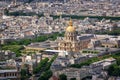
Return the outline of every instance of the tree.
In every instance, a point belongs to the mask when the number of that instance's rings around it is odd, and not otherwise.
[[[44,71],[46,67],[49,60],[50,59],[46,58],[42,60],[41,60],[37,67],[33,70],[33,72],[34,74]]]
[[[39,78],[39,80],[49,80],[49,79],[52,75],[52,71],[50,70],[43,72]]]
[[[24,49],[23,46],[19,45],[8,45],[6,44],[2,46],[2,50],[9,50],[13,52],[15,52],[17,57],[21,56],[21,50]]]
[[[108,69],[108,74],[111,76],[120,76],[120,66],[115,64],[113,65],[111,65]]]
[[[46,80],[45,76],[40,76],[38,80]]]
[[[27,78],[28,78],[27,71],[26,69],[21,69],[21,79],[24,80]]]
[[[56,59],[57,55],[55,55],[49,62],[48,60],[50,59],[47,58],[43,60],[42,59],[42,63],[41,61],[39,66],[38,64],[38,68],[36,68],[34,73],[36,73],[36,71],[40,71],[41,73],[40,78],[39,76],[39,80],[48,80],[52,75],[53,74],[51,70],[50,71],[50,67],[53,61]],[[40,67],[40,65],[41,65],[41,66]]]
[[[21,76],[25,76],[27,73],[26,69],[21,69]]]
[[[59,74],[59,80],[67,80],[67,76],[65,74],[61,74],[60,76]]]
[[[72,78],[69,80],[76,80],[76,78]]]

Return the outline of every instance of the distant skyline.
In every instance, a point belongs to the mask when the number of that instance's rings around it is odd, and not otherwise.
[[[50,2],[59,1],[72,1],[70,0],[15,0],[18,1],[25,1],[23,2],[32,1],[42,1],[40,2],[45,1],[52,1]],[[82,1],[110,1],[117,2],[115,1],[120,2],[120,0],[79,0]],[[0,0],[1,1],[14,1],[12,0]]]

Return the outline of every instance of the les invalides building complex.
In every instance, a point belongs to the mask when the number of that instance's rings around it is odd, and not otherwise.
[[[77,33],[75,27],[74,27],[71,19],[69,22],[69,25],[66,29],[66,31],[64,37],[58,44],[58,50],[61,50],[71,52],[80,52],[81,48],[82,49],[88,48],[88,44],[90,43],[90,39],[80,40],[79,37],[77,39]]]

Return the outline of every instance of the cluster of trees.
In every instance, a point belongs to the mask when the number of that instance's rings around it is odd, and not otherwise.
[[[34,74],[41,74],[39,78],[39,80],[48,80],[52,75],[52,70],[51,72],[50,67],[54,60],[56,59],[57,55],[56,55],[50,60],[47,58],[44,59],[40,61],[40,63],[38,65],[33,71]]]
[[[28,70],[24,68],[25,69],[21,69],[21,80],[25,80],[31,76]]]
[[[107,19],[116,20],[120,20],[120,17],[116,17],[104,16],[86,16],[72,15],[68,15],[65,14],[61,15],[63,18],[67,17],[71,17],[73,19],[83,19],[87,17],[92,18],[96,18],[100,20],[104,19],[103,18]],[[21,11],[15,12],[9,12],[6,8],[4,12],[4,13],[9,16],[32,16],[36,15],[40,17],[45,15],[42,14],[44,13],[38,14],[32,12],[26,13],[25,13]],[[49,15],[55,19],[60,17],[60,15]],[[32,2],[34,0],[28,0],[28,3]]]
[[[55,40],[58,36],[63,36],[64,35],[64,31],[63,33],[56,32],[56,33],[49,34],[47,35],[43,35],[30,39],[24,39],[13,41],[8,42],[7,45],[27,45],[34,42],[41,42],[45,41],[49,39],[51,40]]]
[[[67,80],[67,76],[64,74],[60,74],[59,76],[59,80]]]
[[[81,80],[91,80],[92,78],[92,76],[88,76],[86,77],[85,77]]]
[[[109,75],[112,76],[116,76],[116,77],[120,76],[120,66],[116,64],[112,65],[107,69],[109,70],[107,70]]]
[[[109,72],[107,73],[111,76],[117,76],[115,77],[120,76],[120,53],[116,53],[118,54],[113,54],[115,55],[111,56],[115,58],[117,63],[110,66],[107,71]]]
[[[67,80],[67,76],[64,74],[60,74],[59,76],[59,80]],[[76,78],[72,78],[69,80],[76,80]]]
[[[1,46],[1,49],[4,50],[8,50],[12,51],[16,53],[17,57],[21,56],[21,51],[24,49],[23,45],[27,45],[33,42],[41,42],[45,41],[49,39],[51,40],[55,40],[58,36],[63,36],[64,35],[64,31],[63,33],[59,33],[58,32],[51,34],[47,35],[43,35],[36,37],[32,39],[24,39],[12,41],[10,41],[7,43]]]
[[[106,32],[107,34],[112,35],[120,35],[120,29],[115,29],[117,30],[107,31]]]
[[[74,64],[70,65],[70,67],[79,68],[81,68],[83,66],[87,66],[91,63],[87,61],[86,61],[84,62],[83,62],[79,64]]]
[[[72,78],[69,80],[76,80],[76,78]]]
[[[8,9],[5,9],[4,12],[5,15],[10,16],[38,16],[39,17],[44,16],[43,13],[39,14],[37,14],[34,12],[26,12],[28,13],[21,11],[11,12],[10,13]],[[29,2],[33,1],[31,0],[27,1]]]
[[[114,53],[110,55],[109,54],[104,56],[91,58],[85,61],[80,63],[81,64],[74,64],[70,65],[70,67],[79,68],[81,68],[83,66],[87,66],[94,62],[95,62],[108,58],[112,57],[116,59],[117,65],[120,65],[120,53],[118,52],[119,53]]]
[[[99,52],[95,50],[93,50],[89,51],[91,50],[83,50],[82,53],[92,53],[97,54]]]
[[[48,71],[43,72],[39,78],[38,80],[48,80],[52,75],[52,71],[50,70],[46,70]]]
[[[27,76],[27,72],[26,69],[21,69],[21,79],[23,80],[28,77],[25,76]]]
[[[46,59],[41,60],[37,67],[33,70],[33,73],[36,74],[40,72],[42,72],[46,70],[48,70],[48,63],[49,59],[48,58],[44,58]]]
[[[73,15],[66,15],[65,14],[61,15],[63,18],[67,17],[71,17],[73,19],[83,19],[87,17],[92,18],[96,18],[100,20],[104,19],[103,18],[107,19],[116,20],[120,20],[120,17],[116,17],[104,16],[85,16]],[[59,16],[57,15],[49,15],[55,19],[60,17],[60,15]]]
[[[101,58],[95,57],[93,58],[91,58],[85,61],[78,64],[74,64],[70,65],[70,67],[79,68],[81,68],[83,66],[87,66],[94,62],[101,60]]]
[[[89,65],[94,62],[108,58],[112,57],[116,59],[116,64],[111,65],[107,70],[109,75],[112,76],[117,76],[115,77],[120,76],[120,53],[118,52],[119,53],[114,53],[110,55],[106,55],[98,58],[99,57],[92,58],[85,61],[79,64],[74,64],[69,67],[81,68],[83,66]]]
[[[115,29],[117,30],[113,30],[111,31],[107,30],[100,32],[96,32],[96,34],[102,34],[115,35],[120,35],[120,29]]]
[[[79,64],[74,64],[69,67],[81,68],[83,66],[88,65],[94,62],[108,58],[112,57],[116,59],[116,64],[111,65],[107,70],[109,75],[112,76],[120,76],[120,53],[118,52],[119,53],[114,53],[110,55],[106,55],[98,58],[97,57],[90,59],[89,59],[86,61]]]
[[[21,51],[22,49],[23,51],[24,47],[20,45],[2,45],[1,48],[3,50],[9,50],[13,52],[15,52],[17,57],[21,56],[21,53],[20,55]]]

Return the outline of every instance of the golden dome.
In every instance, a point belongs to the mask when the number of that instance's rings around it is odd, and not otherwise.
[[[70,18],[69,25],[66,29],[66,32],[75,32],[75,28],[73,27],[72,20]]]

